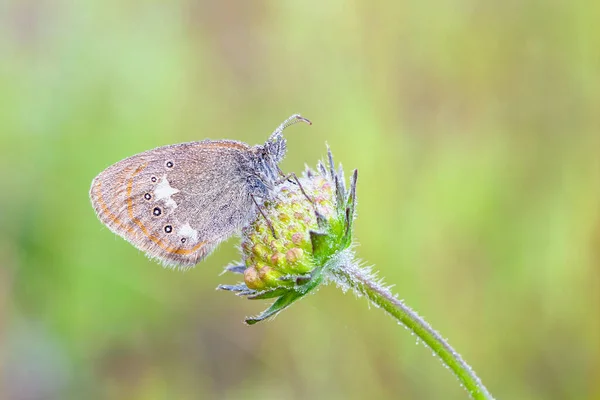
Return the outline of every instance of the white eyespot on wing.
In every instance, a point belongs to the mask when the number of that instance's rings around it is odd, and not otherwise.
[[[161,180],[157,185],[154,191],[155,198],[158,202],[158,200],[166,200],[166,206],[176,208],[177,206],[176,202],[171,198],[172,195],[178,193],[179,190],[171,187],[167,179],[166,175],[164,175]]]
[[[198,231],[192,228],[188,222],[186,222],[178,231],[178,235],[188,238],[196,242],[198,241]]]

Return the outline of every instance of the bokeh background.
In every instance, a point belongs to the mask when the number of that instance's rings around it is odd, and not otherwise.
[[[184,273],[162,268],[99,223],[87,197],[92,178],[107,166],[127,156],[161,145],[213,137],[261,144],[283,119],[298,111],[313,121],[313,126],[297,125],[286,131],[290,149],[282,170],[298,172],[325,156],[326,141],[347,169],[359,168],[357,255],[377,268],[396,292],[448,338],[498,399],[599,399],[600,391],[600,3],[551,1],[406,1],[379,3],[363,1],[117,1],[5,0],[0,6],[0,399],[361,399],[365,398],[462,399],[468,397],[448,370],[407,332],[363,300],[327,286],[269,322],[248,328],[241,321],[268,306],[214,290],[219,283],[235,283],[234,277],[219,276],[223,266],[238,257],[234,238],[194,269]]]

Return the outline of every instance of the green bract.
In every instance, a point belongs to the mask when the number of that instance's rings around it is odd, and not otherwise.
[[[255,221],[242,230],[242,245],[243,265],[228,266],[227,271],[243,273],[244,282],[237,285],[221,285],[220,289],[233,291],[250,299],[261,299],[276,298],[272,306],[256,317],[246,319],[247,324],[253,324],[272,316],[302,297],[322,283],[325,270],[335,267],[332,262],[336,255],[350,246],[352,239],[352,223],[355,211],[357,170],[355,170],[351,179],[350,188],[346,190],[343,173],[341,166],[336,172],[331,151],[328,151],[328,168],[320,162],[316,171],[307,169],[297,181],[290,179],[277,187],[277,192],[273,199],[264,203]]]

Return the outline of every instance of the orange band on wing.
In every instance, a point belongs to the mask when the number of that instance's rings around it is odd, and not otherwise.
[[[139,219],[134,217],[133,208],[133,200],[132,195],[133,181],[134,177],[140,173],[146,168],[147,164],[143,164],[135,170],[128,181],[127,190],[127,207],[130,219],[139,227],[143,234],[168,253],[180,255],[188,255],[195,252],[206,244],[206,242],[200,242],[190,249],[184,249],[171,246],[161,239],[151,234],[145,226]]]
[[[107,216],[113,223],[117,225],[117,228],[123,228],[130,234],[135,234],[135,233],[132,227],[125,224],[114,214],[110,210],[106,204],[103,198],[101,188],[101,182],[99,179],[94,189],[97,196],[97,201],[101,208],[102,214]]]

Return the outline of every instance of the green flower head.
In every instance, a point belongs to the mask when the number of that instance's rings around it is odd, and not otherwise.
[[[229,266],[225,270],[243,274],[244,282],[237,285],[221,285],[220,289],[232,291],[252,299],[262,299],[277,298],[272,306],[257,317],[245,319],[248,324],[253,324],[274,315],[319,286],[322,282],[329,264],[337,255],[350,246],[352,239],[352,223],[355,211],[357,170],[353,174],[349,190],[345,186],[343,171],[341,167],[336,171],[331,151],[328,151],[329,166],[319,163],[316,172],[308,168],[300,178],[288,180],[277,187],[277,191],[272,200],[265,201],[255,220],[242,230],[242,265]]]

